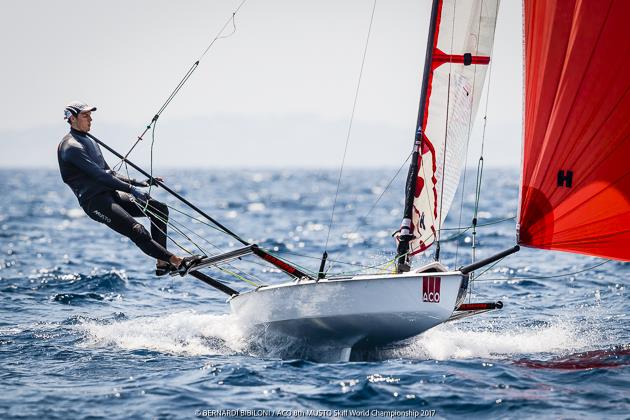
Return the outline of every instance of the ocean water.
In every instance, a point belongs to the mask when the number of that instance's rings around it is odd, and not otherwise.
[[[278,338],[248,336],[230,314],[225,295],[190,277],[154,277],[152,262],[126,240],[86,217],[56,171],[4,171],[0,171],[0,396],[0,418],[163,418],[287,416],[330,417],[432,416],[438,418],[630,418],[630,303],[627,292],[630,265],[572,254],[525,249],[484,272],[472,286],[471,301],[504,301],[504,309],[446,324],[404,342],[364,354],[360,360],[344,363],[317,363],[302,359],[296,343]],[[310,270],[317,270],[326,237],[337,180],[337,171],[251,170],[241,171],[166,171],[167,183],[242,236],[274,250]],[[391,234],[400,222],[404,173],[386,189],[395,169],[345,171],[328,248],[333,272],[348,272],[385,263],[393,258],[394,244]],[[514,245],[518,170],[485,170],[480,204],[477,258],[482,258]],[[234,241],[172,209],[173,220],[202,250],[231,249]],[[451,268],[471,261],[471,232],[445,231],[441,260]],[[467,173],[467,187],[458,193],[445,227],[452,228],[470,223],[472,215],[474,172]],[[249,261],[231,269],[261,284],[284,280],[283,276],[266,266]],[[212,272],[238,291],[250,286],[226,272]],[[187,213],[191,213],[159,189],[152,195]],[[174,240],[191,251],[195,246],[175,234]]]

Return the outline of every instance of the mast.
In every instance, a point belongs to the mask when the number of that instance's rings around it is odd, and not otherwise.
[[[423,77],[413,150],[411,161],[407,178],[405,192],[405,200],[404,211],[398,238],[399,241],[397,249],[397,273],[410,271],[409,242],[414,238],[411,229],[413,207],[413,203],[416,191],[416,183],[419,167],[418,162],[423,144],[423,131],[422,131],[426,105],[429,77],[431,70],[439,6],[442,0],[433,0],[424,66]]]

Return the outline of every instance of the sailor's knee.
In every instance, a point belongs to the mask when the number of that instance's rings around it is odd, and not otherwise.
[[[151,239],[151,237],[149,233],[143,225],[139,223],[137,223],[133,225],[130,237],[131,240],[136,243],[140,242],[144,242]]]

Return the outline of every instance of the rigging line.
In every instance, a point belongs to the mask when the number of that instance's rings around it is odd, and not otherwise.
[[[363,269],[359,270],[346,271],[346,272],[333,273],[330,275],[339,276],[351,275],[355,274],[360,273],[364,271],[364,269],[379,269],[380,267],[384,267],[379,271],[387,273],[387,267],[395,262],[399,256],[396,256],[392,259],[375,265],[369,266],[364,266]],[[404,257],[407,254],[403,254]]]
[[[350,231],[350,235],[357,233],[359,229],[363,226],[367,225],[367,219],[376,206],[392,184],[411,157],[414,152],[410,152],[406,159],[398,169],[394,176],[390,179],[388,183],[371,207],[365,215],[359,219],[365,221],[364,223],[358,222],[356,226]]]
[[[447,149],[449,130],[450,105],[452,69],[452,59],[454,39],[455,29],[455,21],[457,0],[453,2],[453,12],[451,35],[449,62],[449,67],[447,91],[446,112],[445,126],[443,155],[442,162],[442,177],[440,191],[440,201],[438,219],[438,227],[436,241],[435,259],[439,261],[440,255],[440,244],[443,213],[444,184],[446,176],[446,169]]]
[[[507,257],[504,257],[496,261],[484,269],[479,275],[480,276],[484,274],[490,270],[494,267],[500,262]],[[478,276],[472,279],[471,278],[471,283],[475,282],[476,281]],[[472,288],[471,291],[472,293]]]
[[[435,259],[439,261],[440,240],[441,236],[442,222],[443,203],[444,189],[444,183],[446,176],[445,172],[446,170],[447,145],[448,135],[448,126],[450,101],[451,77],[451,73],[449,69],[447,93],[446,113],[445,132],[443,155],[442,164],[442,177],[440,191],[440,202],[438,218],[438,226],[436,238],[436,248]]]
[[[220,253],[226,252],[218,246],[196,232],[182,223],[173,219],[172,222],[176,223],[186,230],[206,243],[215,249]],[[241,273],[241,275],[250,275],[262,283],[265,282],[259,278],[255,275],[244,271],[235,266],[230,263],[223,263],[229,267],[233,270]],[[240,279],[241,277],[227,271],[225,271],[229,274],[235,277]],[[205,255],[212,255],[204,249],[203,251]],[[221,267],[215,266],[217,269],[221,270]],[[247,279],[246,281],[251,284]],[[169,224],[171,223],[169,219]]]
[[[212,47],[217,40],[227,38],[233,35],[236,31],[235,17],[236,15],[247,0],[242,0],[238,7],[233,11],[230,17],[195,62],[191,66],[184,76],[148,124],[142,133],[137,139],[125,156],[125,160],[130,155],[137,145],[143,138],[146,133],[157,120],[192,75],[197,68],[200,62]],[[230,23],[231,22],[233,26],[233,32],[222,37],[223,32]]]
[[[303,254],[297,253],[290,251],[274,251],[281,254],[289,254],[306,258],[319,260],[322,258],[320,257]],[[354,263],[338,260],[328,259],[328,261],[346,265],[356,266],[359,267],[368,268],[371,266],[362,265],[364,264]]]
[[[473,119],[473,107],[471,102],[467,132],[466,149],[464,159],[464,166],[462,188],[460,202],[460,208],[458,225],[461,226],[462,222],[465,191],[467,172],[466,168],[470,144],[471,131],[473,124],[472,117]],[[481,22],[484,5],[484,1],[482,0],[480,8],[475,48],[475,55],[479,55],[479,43],[481,32]],[[471,91],[472,101],[474,100],[476,81],[477,65],[475,65],[473,69],[473,82]],[[456,243],[455,260],[455,264],[457,266],[459,246],[459,242]]]
[[[374,0],[364,49],[362,59],[358,80],[356,88],[352,110],[347,133],[343,156],[339,173],[338,181],[329,224],[327,236],[324,249],[324,253],[326,253],[331,231],[334,221],[335,210],[343,172],[348,147],[356,108],[358,100],[359,91],[361,83],[369,42],[371,32],[374,18],[376,4],[376,0]]]
[[[559,278],[569,276],[586,272],[601,266],[612,261],[610,260],[606,260],[602,262],[578,271],[556,275],[550,276],[525,277],[501,278],[491,278],[475,279],[475,281],[501,281],[524,280],[542,280],[546,279]]]
[[[218,250],[220,252],[224,252],[222,249],[205,238],[198,234],[193,230],[189,228],[184,224],[173,219],[168,219],[165,221],[166,215],[158,209],[153,206],[149,205],[155,213],[159,213],[163,218],[159,219],[163,221],[169,226],[170,226],[196,246],[204,255],[211,255],[208,251],[193,241],[179,229],[175,224],[179,225],[211,246]],[[235,271],[238,271],[242,274],[248,274],[227,262],[226,265]],[[156,226],[159,230],[167,236],[171,241],[175,241],[164,232]],[[230,272],[226,271],[227,272],[235,277],[240,279],[241,277]],[[254,275],[251,275],[263,283],[264,283],[261,279]],[[190,254],[191,252],[187,250],[184,250]],[[251,284],[251,282],[246,280],[247,282]],[[216,268],[221,269],[220,266]]]
[[[477,175],[475,195],[475,201],[472,224],[473,225],[472,240],[472,262],[474,263],[476,256],[476,228],[478,213],[481,190],[484,162],[483,158],[486,133],[489,99],[489,95],[491,88],[491,78],[493,65],[492,60],[489,64],[488,73],[488,87],[486,93],[486,101],[484,111],[482,136],[480,157],[478,162],[477,171]],[[474,272],[469,275],[474,279]],[[493,37],[496,30],[496,26],[493,32]]]
[[[153,125],[151,138],[150,153],[150,173],[149,171],[150,176],[148,182],[149,182],[149,186],[148,193],[150,195],[152,190],[153,182],[153,172],[154,154],[155,132],[157,125],[157,119]],[[146,203],[147,207],[148,205],[148,200]]]
[[[208,223],[203,220],[196,217],[178,209],[176,207],[166,204],[166,206],[170,209],[175,211],[193,220],[219,232],[224,233],[225,233],[225,231],[214,225]]]
[[[144,209],[136,203],[136,204],[143,212],[155,227],[178,246],[190,254],[193,254],[184,248],[180,245],[171,237],[167,233],[163,231],[158,227],[156,225],[147,214],[152,214],[160,220],[170,226],[181,235],[183,236],[196,247],[201,251],[203,255],[210,255],[206,250],[196,243],[189,237],[185,234],[173,223],[169,221],[163,219],[158,215],[145,207]],[[248,280],[242,276],[225,269],[217,266],[216,268],[238,279],[242,280],[255,287],[257,287],[257,284]],[[160,211],[152,206],[151,206],[156,212]],[[237,268],[235,271],[239,271]]]
[[[242,0],[238,7],[234,11],[231,16],[224,25],[201,55],[198,59],[198,61],[201,61],[217,40],[227,38],[231,36],[235,33],[236,29],[235,21],[235,17],[247,0]],[[220,36],[231,21],[233,25],[233,32],[225,36]]]
[[[515,218],[515,216],[510,216],[512,217],[505,218],[482,224],[478,224],[475,226],[479,227],[483,227],[501,223],[507,221],[516,219]],[[455,228],[444,228],[441,230],[446,231],[460,230],[463,229],[462,231],[466,231],[473,227],[470,225],[468,226],[463,226]]]
[[[148,207],[144,207],[139,204],[134,199],[134,203],[150,221],[151,225],[154,226],[163,234],[174,243],[181,249],[191,255],[192,255],[192,252],[178,243],[178,242],[173,239],[171,235],[159,228],[153,220],[148,215],[153,215],[165,224],[169,225],[169,222],[165,220],[155,213],[148,209]],[[170,223],[170,226],[184,237],[191,243],[196,247],[205,255],[204,250],[200,247],[193,241],[180,231],[177,227]]]

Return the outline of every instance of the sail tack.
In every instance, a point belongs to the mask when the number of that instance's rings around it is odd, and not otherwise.
[[[582,1],[578,0],[526,0],[524,4],[525,56],[525,103],[522,181],[519,214],[519,243],[533,247],[566,251],[630,261],[630,76],[630,38],[627,33],[630,2],[623,0]]]
[[[409,244],[410,255],[424,251],[438,238],[438,233],[451,205],[459,182],[467,145],[481,95],[492,48],[499,0],[439,0],[432,49],[431,64],[428,76],[428,85],[424,107],[420,111],[419,132],[422,136],[419,142],[418,168],[411,215],[405,215],[401,232],[409,230],[414,237]]]

